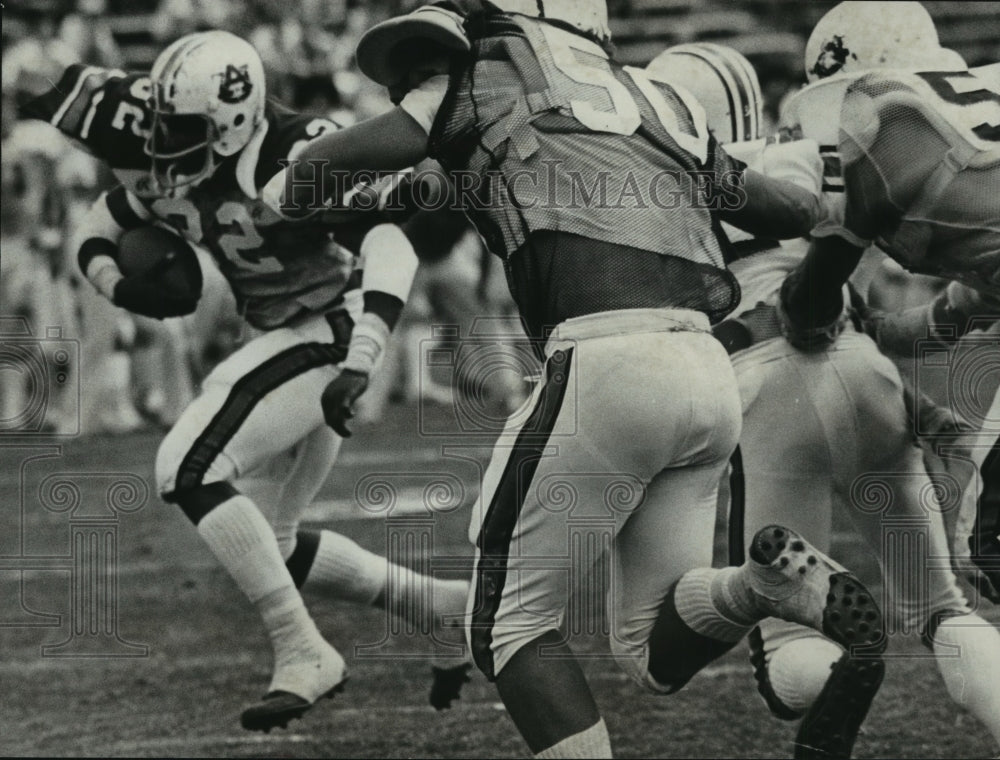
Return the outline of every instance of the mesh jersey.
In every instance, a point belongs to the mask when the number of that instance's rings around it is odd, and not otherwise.
[[[230,284],[245,319],[260,330],[274,329],[309,314],[326,312],[340,304],[345,289],[358,283],[353,253],[365,233],[382,219],[376,213],[354,214],[336,211],[337,221],[331,224],[329,216],[315,223],[283,223],[259,200],[257,190],[282,168],[281,161],[297,154],[310,140],[337,126],[326,119],[296,115],[269,105],[266,112],[266,126],[242,152],[220,164],[213,176],[195,186],[182,187],[171,196],[159,193],[150,179],[151,160],[144,150],[151,118],[147,108],[149,77],[77,65],[68,68],[58,85],[23,109],[25,116],[47,120],[110,166],[118,177],[154,218],[176,230],[187,239],[208,249]]]
[[[836,234],[863,248],[872,241],[909,270],[952,279],[994,297],[1000,292],[1000,89],[968,72],[873,72],[855,81],[848,89],[842,106],[839,145],[845,192],[843,220],[834,219],[818,227],[815,234]]]
[[[720,229],[708,205],[718,200],[723,182],[744,168],[720,150],[705,128],[703,111],[690,96],[648,79],[641,71],[611,65],[603,48],[582,35],[520,15],[490,14],[469,23],[473,61],[454,75],[430,134],[431,153],[449,172],[482,178],[468,212],[492,251],[506,260],[512,292],[531,331],[583,314],[613,309],[649,307],[679,307],[699,310],[717,320],[730,311],[738,299],[738,286],[725,268]],[[534,246],[542,232],[562,236],[557,246],[548,234],[544,245]]]
[[[734,312],[738,314],[764,304],[774,306],[783,280],[801,261],[808,248],[802,239],[782,242],[755,239],[748,233],[724,224],[726,233],[737,248],[746,245],[756,252],[731,262],[730,269],[738,280],[742,293],[742,300]],[[817,143],[812,140],[798,140],[782,142],[762,139],[750,142],[726,144],[731,155],[743,161],[751,168],[769,177],[787,181],[819,195],[824,181],[824,163]]]

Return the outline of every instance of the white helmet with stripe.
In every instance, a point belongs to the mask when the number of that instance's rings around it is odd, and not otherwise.
[[[763,99],[757,75],[751,63],[742,55],[731,48],[713,43],[688,43],[668,48],[648,65],[646,71],[651,79],[688,90],[693,94],[705,110],[709,128],[720,143],[741,142],[758,139],[761,128]]]
[[[201,181],[211,175],[216,166],[216,155],[224,157],[234,155],[247,145],[264,122],[265,96],[265,80],[263,66],[255,49],[243,39],[225,31],[208,31],[185,36],[170,45],[156,58],[151,73],[153,124],[146,150],[153,158],[153,174],[161,187],[172,188]]]

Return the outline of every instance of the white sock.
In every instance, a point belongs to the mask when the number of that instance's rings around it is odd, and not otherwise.
[[[674,598],[677,611],[684,623],[695,632],[718,641],[735,642],[743,638],[758,619],[748,616],[743,608],[734,598],[734,592],[741,592],[742,583],[738,568],[713,569],[709,568],[700,568],[688,572],[680,579],[675,590]]]
[[[275,536],[260,510],[245,496],[237,495],[210,511],[198,524],[198,532],[250,601],[256,605],[273,644],[278,660],[304,647],[308,648],[323,641],[304,605],[281,555]]]
[[[258,607],[276,654],[276,666],[288,663],[314,659],[319,656],[319,650],[325,643],[315,624],[304,605],[296,589],[292,588],[279,589],[258,602]]]
[[[767,667],[769,680],[775,694],[784,705],[797,711],[804,713],[811,707],[829,679],[832,667],[839,661],[844,651],[833,642],[818,636],[812,636],[787,641],[770,654]]]
[[[198,532],[247,597],[255,603],[277,590],[295,586],[285,565],[272,529],[263,515],[253,502],[245,496],[237,495],[221,504],[206,515],[198,525]]]
[[[939,668],[952,699],[971,713],[991,732],[996,742],[1000,744],[1000,633],[992,625],[976,615],[969,614],[945,619],[939,624],[934,637],[934,650]]]
[[[581,732],[566,738],[554,745],[536,754],[536,758],[613,758],[608,732],[605,723],[602,719],[591,727]]]
[[[371,605],[382,595],[390,611],[427,631],[431,631],[432,615],[456,616],[464,613],[468,592],[468,584],[464,581],[441,580],[417,573],[407,568],[389,562],[386,558],[367,551],[345,536],[324,529],[321,535],[315,558],[303,587],[304,591],[322,594],[334,598]]]
[[[320,536],[319,544],[308,575],[303,585],[303,591],[319,594],[330,597],[369,605],[373,604],[385,588],[388,571],[388,563],[386,559],[365,550],[345,536],[324,529]]]

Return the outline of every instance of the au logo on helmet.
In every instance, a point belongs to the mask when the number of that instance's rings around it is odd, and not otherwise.
[[[222,81],[218,97],[220,101],[229,104],[240,103],[248,98],[253,88],[247,66],[245,65],[239,67],[229,64],[222,76]]]
[[[857,60],[857,56],[845,47],[842,36],[834,35],[832,39],[824,45],[816,62],[810,73],[822,78],[830,76],[842,69],[850,56]]]

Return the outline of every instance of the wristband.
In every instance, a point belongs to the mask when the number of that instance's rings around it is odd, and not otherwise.
[[[102,295],[110,301],[114,302],[114,294],[116,285],[124,278],[116,263],[111,257],[104,255],[98,255],[90,259],[85,274],[87,278]]]
[[[381,318],[371,312],[365,312],[360,318],[353,328],[347,356],[340,366],[344,369],[352,370],[367,375],[371,375],[386,345],[390,332],[389,328]]]

